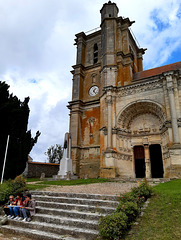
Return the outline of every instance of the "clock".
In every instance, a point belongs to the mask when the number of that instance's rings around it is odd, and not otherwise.
[[[98,86],[95,85],[93,86],[89,89],[89,95],[91,96],[95,96],[99,93],[99,89]]]

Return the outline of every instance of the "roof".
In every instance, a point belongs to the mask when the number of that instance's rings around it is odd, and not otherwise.
[[[28,164],[42,165],[50,165],[57,166],[55,165],[59,166],[59,164],[54,163],[50,163],[36,162],[28,162]]]
[[[181,69],[181,62],[177,62],[172,64],[162,66],[160,67],[155,68],[139,72],[135,73],[133,76],[133,80],[137,80],[150,77],[157,75],[159,75],[163,73],[164,72],[175,70]]]

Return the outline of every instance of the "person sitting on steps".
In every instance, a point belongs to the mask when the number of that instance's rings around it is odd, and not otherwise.
[[[4,206],[4,211],[5,213],[4,217],[6,217],[10,218],[11,217],[10,212],[10,207],[8,206],[12,205],[12,204],[14,201],[14,196],[12,195],[9,196],[9,200]]]
[[[11,204],[14,206],[10,207],[10,211],[11,219],[18,220],[20,216],[19,214],[20,210],[20,207],[24,206],[23,205],[23,198],[24,198],[22,193],[18,193],[20,194],[17,194],[16,200]]]
[[[20,214],[21,218],[20,216],[19,220],[28,221],[28,222],[31,221],[31,218],[34,214],[35,216],[35,207],[36,203],[34,199],[32,199],[31,194],[27,194],[25,197],[25,201],[23,202],[23,206],[20,210]]]

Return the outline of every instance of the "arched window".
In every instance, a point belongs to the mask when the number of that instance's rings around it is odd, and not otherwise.
[[[94,45],[94,64],[98,62],[98,47],[97,43],[95,44]]]

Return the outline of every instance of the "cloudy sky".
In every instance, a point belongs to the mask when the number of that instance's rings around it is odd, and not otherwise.
[[[46,158],[44,153],[48,147],[57,143],[63,144],[64,133],[68,131],[69,119],[69,112],[66,106],[71,99],[72,83],[71,66],[75,64],[76,48],[74,45],[74,35],[79,32],[83,31],[85,32],[100,26],[100,10],[105,1],[101,0],[68,0],[64,1],[58,0],[0,0],[0,81],[6,81],[10,86],[10,91],[23,101],[25,97],[30,96],[30,115],[28,128],[31,129],[33,136],[38,129],[41,133],[38,142],[30,154],[34,161],[41,161],[45,162]],[[132,25],[132,29],[141,47],[148,49],[144,57],[144,69],[147,69],[179,61],[181,61],[181,5],[180,0],[116,0],[115,2],[119,8],[119,16],[127,17],[137,22]]]

